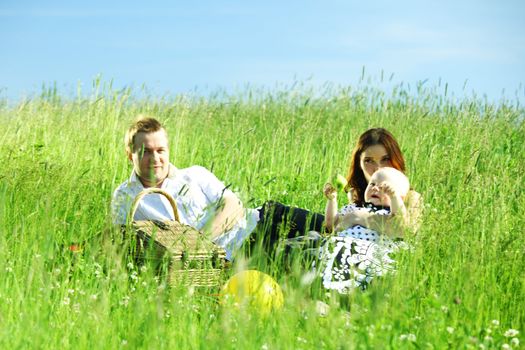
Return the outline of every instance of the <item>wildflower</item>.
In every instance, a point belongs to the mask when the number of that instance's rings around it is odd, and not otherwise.
[[[74,294],[75,290],[73,289],[68,289],[68,294]]]
[[[303,338],[299,337],[297,337],[297,341],[305,344],[307,343],[307,340]]]
[[[261,347],[261,350],[268,350],[269,349],[267,344],[263,344]]]
[[[122,306],[127,307],[129,303],[130,297],[128,296],[124,296],[120,302],[119,304]]]
[[[449,312],[449,308],[448,307],[443,305],[442,307],[441,305],[441,311],[445,313],[448,313]]]
[[[13,268],[9,266],[5,268],[5,271],[9,273],[13,271]]]
[[[519,333],[519,331],[514,329],[508,329],[504,334],[505,337],[509,337],[508,338],[517,336]]]
[[[446,327],[446,329],[449,334],[453,334],[455,330],[454,328],[449,326],[450,327]]]
[[[121,343],[122,346],[126,346],[128,343],[126,339],[123,339]]]
[[[484,340],[487,342],[492,342],[493,340],[493,338],[492,337],[487,335],[487,336],[484,337]]]
[[[134,264],[130,262],[127,264],[127,268],[129,269],[133,269],[134,265]]]
[[[73,310],[75,313],[79,313],[80,311],[80,305],[79,303],[75,303],[73,306]]]
[[[504,350],[510,350],[511,348],[511,346],[509,344],[505,343],[504,343],[501,348]]]
[[[70,298],[66,296],[65,298],[64,296],[63,303],[65,305],[69,305],[70,303]]]
[[[499,320],[494,319],[494,320],[491,321],[491,323],[494,327],[498,327],[500,324]]]
[[[417,339],[415,334],[410,333],[408,334],[401,334],[399,338],[402,342],[403,341],[407,340],[411,342],[416,342],[416,338]]]
[[[519,346],[520,342],[518,338],[512,338],[511,341],[511,345],[516,347]]]
[[[89,297],[93,300],[97,300],[98,297],[97,294],[93,294]]]

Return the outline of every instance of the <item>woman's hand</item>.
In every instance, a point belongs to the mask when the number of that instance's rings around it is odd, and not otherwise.
[[[368,227],[368,223],[369,219],[373,213],[368,212],[364,210],[355,210],[346,214],[340,218],[335,230],[338,231],[344,230],[348,228],[352,227],[356,225],[360,225],[364,227]]]
[[[325,197],[329,200],[332,200],[337,198],[337,189],[330,183],[325,183],[323,190],[323,193]]]

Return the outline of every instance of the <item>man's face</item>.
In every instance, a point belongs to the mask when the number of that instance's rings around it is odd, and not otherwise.
[[[133,153],[127,156],[132,162],[136,173],[145,187],[151,187],[160,186],[164,180],[168,176],[169,166],[169,150],[167,136],[165,130],[161,130],[151,133],[140,132],[136,134],[135,139]]]

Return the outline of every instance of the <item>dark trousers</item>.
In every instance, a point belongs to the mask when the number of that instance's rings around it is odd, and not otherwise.
[[[306,235],[310,231],[323,232],[324,215],[317,213],[313,213],[305,209],[287,206],[279,202],[269,201],[264,204],[260,211],[260,220],[251,238],[251,248],[260,245],[267,253],[271,253],[278,244],[280,240],[288,239]]]

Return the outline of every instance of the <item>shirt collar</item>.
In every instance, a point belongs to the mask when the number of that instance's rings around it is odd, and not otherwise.
[[[130,185],[139,186],[143,188],[143,185],[139,178],[134,169],[133,169],[129,178],[129,183]],[[179,169],[174,166],[174,165],[170,163],[169,166],[168,174],[167,179],[173,179],[177,174],[179,170]]]
[[[365,202],[363,206],[363,207],[371,209],[373,212],[384,209],[385,210],[390,210],[390,207],[386,206],[379,205],[375,205],[369,202]]]

